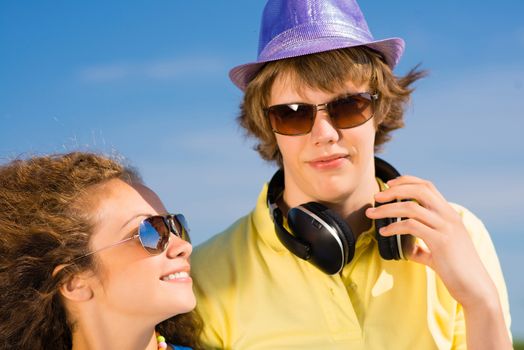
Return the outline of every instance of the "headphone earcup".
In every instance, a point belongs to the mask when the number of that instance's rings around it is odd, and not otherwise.
[[[353,233],[351,229],[347,224],[338,214],[327,207],[319,203],[315,202],[307,203],[318,212],[320,213],[321,217],[338,229],[335,230],[340,238],[344,245],[345,257],[345,264],[349,263],[353,259],[355,251],[355,238]]]
[[[308,242],[311,248],[311,257],[310,261],[321,270],[329,274],[333,274],[338,272],[353,258],[355,249],[355,238],[349,226],[334,212],[320,203],[310,202],[288,210],[288,224],[294,235],[301,240]]]
[[[379,219],[375,220],[375,235],[378,245],[379,252],[382,258],[386,260],[399,260],[401,257],[399,252],[399,248],[397,240],[397,235],[391,236],[382,236],[379,232],[380,228],[384,227],[388,225],[394,221],[390,218],[386,218],[384,219]]]
[[[379,234],[380,227],[384,227],[399,219],[397,218],[386,218],[375,220],[375,236],[377,240],[379,252],[382,258],[386,260],[397,260],[406,258],[406,253],[413,251],[414,240],[414,236],[407,234],[390,236],[386,237]],[[400,173],[391,165],[378,157],[375,157],[375,170],[376,176],[384,182],[399,177]],[[374,203],[377,207],[386,203]]]

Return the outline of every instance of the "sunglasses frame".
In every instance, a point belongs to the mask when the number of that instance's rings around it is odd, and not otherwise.
[[[183,214],[178,214],[152,215],[142,220],[138,227],[138,233],[132,236],[109,245],[90,252],[79,257],[75,258],[68,263],[69,264],[81,259],[102,251],[109,249],[127,242],[138,238],[143,249],[151,255],[156,255],[160,254],[166,250],[171,238],[171,232],[177,237],[190,243],[189,232],[190,230],[187,224],[187,222]],[[144,244],[140,235],[140,228],[146,221],[157,217],[162,219],[168,229],[169,233],[168,239],[159,251],[149,250]],[[175,223],[175,219],[179,223],[182,230],[182,232],[179,231]],[[156,229],[160,241],[162,237],[161,234]]]
[[[360,97],[369,101],[373,109],[373,111],[370,116],[360,123],[347,127],[339,127],[335,125],[338,129],[350,129],[361,125],[373,118],[375,110],[375,102],[379,97],[379,92],[361,92],[359,93],[354,93],[340,96],[328,102],[320,104],[312,104],[300,102],[294,103],[288,103],[273,105],[263,109],[266,116],[269,119],[272,131],[278,134],[288,136],[299,136],[309,134],[313,127],[316,116],[319,111],[324,110],[329,113],[329,105],[342,100],[354,97]],[[311,124],[308,130],[300,133],[283,133],[273,126],[270,115],[271,109],[284,106],[288,107],[292,105],[312,107],[313,111],[312,115],[310,117]]]

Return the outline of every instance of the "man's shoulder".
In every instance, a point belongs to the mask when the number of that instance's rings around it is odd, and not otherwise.
[[[242,255],[240,252],[246,245],[246,237],[249,232],[249,223],[250,213],[240,218],[222,232],[218,233],[206,241],[195,247],[191,257],[192,270],[197,278],[202,277],[208,278],[213,275],[218,271],[222,271],[222,273],[232,273],[232,268]]]
[[[250,255],[246,253],[248,244],[247,237],[249,234],[249,221],[250,215],[246,215],[235,222],[225,230],[217,234],[205,242],[196,247],[191,257],[191,273],[195,288],[194,290],[199,301],[198,309],[202,309],[213,308],[215,303],[219,300],[228,300],[225,296],[230,290],[235,281],[243,280],[243,267],[247,265]],[[206,313],[206,317],[210,317]]]
[[[498,265],[497,257],[491,236],[483,222],[470,210],[456,203],[449,203],[458,213],[461,216],[463,224],[470,236],[472,241],[481,257],[487,264]],[[489,263],[485,261],[490,260]]]
[[[483,236],[490,236],[482,221],[471,211],[465,207],[459,204],[449,202],[449,203],[459,215],[462,219],[463,223],[473,240],[477,239]]]
[[[249,219],[249,214],[240,218],[223,231],[216,234],[204,242],[200,244],[194,248],[193,256],[207,255],[215,251],[225,249],[230,250],[233,244],[239,240],[241,240],[246,231],[246,226]]]

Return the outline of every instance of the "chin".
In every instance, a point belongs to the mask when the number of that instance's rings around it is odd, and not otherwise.
[[[343,187],[342,185],[337,183],[332,185],[324,184],[316,191],[316,195],[314,196],[318,201],[330,203],[338,203],[347,200],[347,198],[351,196],[353,189],[346,185],[345,183]]]
[[[193,294],[193,296],[189,302],[185,305],[186,307],[185,311],[183,312],[189,312],[195,309],[196,305],[197,305],[195,296]]]
[[[186,297],[180,296],[181,297],[173,296],[173,298],[177,298],[177,315],[178,314],[186,313],[192,311],[196,306],[196,299],[193,293],[190,294],[192,295],[184,296]]]
[[[193,311],[196,306],[196,300],[195,302],[194,298],[192,303],[186,303],[182,304],[178,303],[170,308],[168,309],[164,309],[164,311],[171,311],[164,314],[164,315],[161,320],[160,320],[156,323],[159,323],[165,320],[175,316],[187,313]]]

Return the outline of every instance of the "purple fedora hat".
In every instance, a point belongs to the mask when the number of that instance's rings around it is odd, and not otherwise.
[[[398,62],[404,49],[404,41],[400,38],[390,38],[382,40],[374,40],[358,4],[355,0],[268,0],[263,12],[259,40],[258,56],[257,61],[235,67],[229,72],[230,80],[243,91],[266,62],[337,49],[358,46],[366,46],[382,54],[386,63],[393,69]]]

